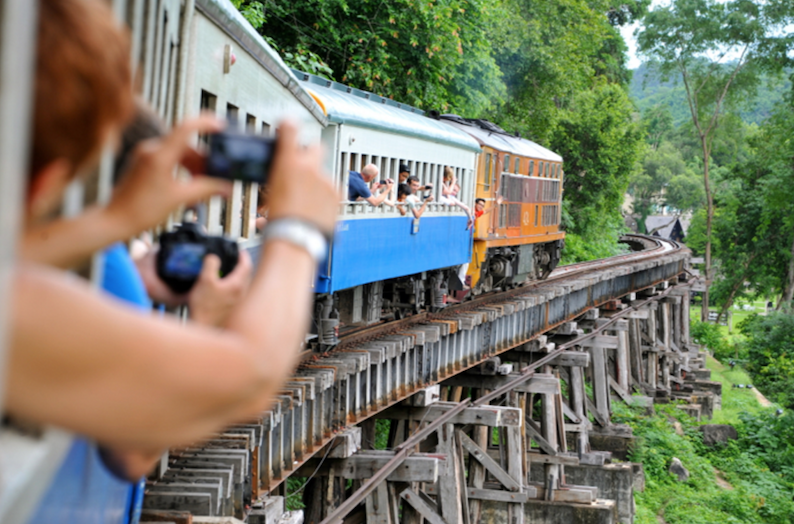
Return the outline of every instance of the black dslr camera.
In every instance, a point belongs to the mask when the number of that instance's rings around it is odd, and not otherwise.
[[[173,292],[181,294],[188,292],[194,285],[201,271],[205,254],[215,254],[221,259],[220,277],[223,277],[233,271],[239,261],[239,252],[237,243],[221,236],[208,236],[201,231],[200,226],[194,223],[188,222],[181,225],[174,231],[162,234],[160,238],[160,248],[157,254],[156,268],[158,276]]]
[[[266,184],[276,147],[276,139],[229,131],[209,135],[209,148],[206,160],[205,170],[207,175],[219,178]]]

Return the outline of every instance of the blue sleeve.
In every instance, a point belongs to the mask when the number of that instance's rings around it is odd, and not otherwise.
[[[147,310],[152,307],[143,282],[125,246],[120,243],[116,243],[105,250],[105,258],[102,285],[104,291],[126,302]]]
[[[355,201],[360,197],[365,199],[371,197],[372,195],[366,183],[358,172],[351,171],[349,177],[348,200],[351,201]]]

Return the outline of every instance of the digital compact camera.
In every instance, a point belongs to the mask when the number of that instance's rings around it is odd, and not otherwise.
[[[193,286],[201,273],[204,257],[208,254],[216,254],[221,260],[220,276],[223,277],[233,271],[239,261],[239,250],[236,242],[221,236],[210,236],[203,233],[198,224],[188,222],[181,225],[173,231],[162,234],[160,238],[160,248],[157,254],[156,268],[159,278],[173,291],[180,294],[187,293]]]

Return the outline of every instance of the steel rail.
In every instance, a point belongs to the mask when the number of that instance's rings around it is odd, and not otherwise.
[[[668,295],[674,288],[670,288],[640,303],[627,308],[612,316],[610,320],[597,327],[590,332],[559,346],[543,358],[531,364],[522,371],[522,376],[516,378],[473,402],[469,398],[459,402],[456,406],[396,447],[394,456],[357,490],[319,524],[341,524],[346,516],[365,500],[367,496],[414,452],[413,448],[453,417],[470,406],[482,406],[512,390],[534,376],[536,369],[548,363],[572,346],[580,345],[584,341],[595,336],[612,325],[630,312],[638,310],[646,305]]]

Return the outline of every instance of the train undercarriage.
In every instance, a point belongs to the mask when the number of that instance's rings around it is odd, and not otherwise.
[[[316,351],[324,352],[337,344],[340,330],[360,328],[386,321],[399,320],[425,311],[438,312],[451,302],[459,302],[489,292],[516,288],[530,281],[542,280],[548,277],[560,261],[564,240],[553,242],[515,246],[497,247],[488,249],[478,283],[471,289],[467,278],[463,277],[466,268],[461,266],[430,271],[383,281],[366,284],[329,294],[318,295],[316,299],[312,332],[314,336],[309,345]]]

